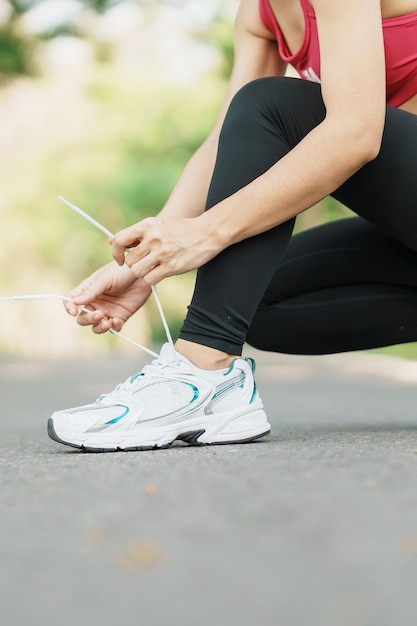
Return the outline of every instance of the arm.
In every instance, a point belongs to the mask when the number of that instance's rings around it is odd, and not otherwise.
[[[120,263],[124,262],[122,255],[125,246],[140,244],[129,255],[127,261],[135,273],[154,283],[169,275],[182,272],[201,265],[229,245],[269,229],[308,208],[338,187],[361,167],[376,156],[379,150],[385,117],[385,69],[380,7],[379,0],[313,0],[319,31],[322,65],[322,91],[327,113],[325,120],[317,127],[287,155],[263,175],[239,191],[189,223],[169,221],[147,220],[118,234],[113,243],[114,258]],[[338,152],[334,152],[334,145],[344,147]],[[303,171],[303,177],[294,174]],[[255,205],[258,211],[250,210]]]
[[[206,140],[189,161],[160,214],[165,217],[196,217],[204,212],[208,190],[215,163],[219,134],[230,102],[237,91],[246,83],[260,77],[284,75],[286,67],[277,54],[276,42],[271,39],[272,35],[261,23],[258,11],[258,0],[243,0],[240,4],[235,23],[235,56],[233,69],[229,84],[215,124],[210,134]]]
[[[219,204],[200,220],[205,223],[206,232],[216,229],[219,248],[264,231],[290,218],[313,205],[333,191],[365,164],[377,156],[381,143],[385,117],[385,64],[379,0],[313,0],[319,31],[321,54],[322,93],[327,112],[325,120],[311,132],[286,156],[262,176],[227,200]],[[255,204],[258,208],[257,213],[244,209]],[[294,172],[303,172],[303,176],[294,176]]]
[[[188,218],[198,216],[204,212],[206,197],[214,166],[217,150],[218,137],[230,101],[241,86],[253,79],[265,76],[285,74],[285,64],[279,59],[276,49],[276,42],[270,39],[271,33],[262,25],[258,13],[258,0],[241,0],[235,26],[235,60],[232,75],[216,123],[208,138],[190,160],[161,213],[161,218]],[[76,305],[65,304],[66,311],[74,316],[78,316],[78,323],[82,325],[91,325],[96,333],[106,332],[111,328],[120,330],[124,322],[143,305],[150,293],[150,286],[132,273],[126,264],[119,268],[114,262],[99,269],[68,294]],[[91,313],[82,312],[78,314],[77,304],[87,306],[92,309]]]

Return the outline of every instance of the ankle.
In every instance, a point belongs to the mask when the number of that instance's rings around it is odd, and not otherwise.
[[[186,358],[197,367],[201,369],[211,370],[224,369],[229,367],[231,363],[237,356],[206,346],[181,339],[178,339],[175,345],[177,352]]]

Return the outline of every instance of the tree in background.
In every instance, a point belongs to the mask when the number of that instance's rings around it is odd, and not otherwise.
[[[31,42],[23,35],[19,31],[17,27],[18,19],[30,6],[28,3],[15,0],[4,0],[1,6],[0,39],[0,80],[3,82],[12,76],[31,73],[29,54],[31,47]]]
[[[7,82],[12,78],[21,75],[32,75],[37,73],[37,67],[35,62],[37,47],[42,41],[49,40],[64,34],[82,37],[77,24],[83,21],[82,14],[94,12],[97,16],[105,14],[108,10],[124,3],[124,0],[73,0],[72,5],[72,16],[68,2],[60,4],[58,0],[0,0],[0,84]],[[213,22],[207,34],[208,40],[223,53],[225,60],[225,72],[230,68],[233,44],[230,35],[230,29],[226,28],[223,20],[218,17],[219,11],[216,7],[232,6],[236,3],[232,0],[226,2],[207,2],[206,5],[214,7]],[[25,27],[25,18],[38,9],[47,7],[49,14],[55,13],[55,18],[40,31],[32,32]],[[181,8],[187,5],[186,0],[136,0],[134,4],[146,7],[172,6]],[[74,16],[81,17],[74,21]]]
[[[187,159],[204,139],[216,115],[230,66],[233,19],[221,14],[233,1],[202,0],[198,2],[112,2],[105,0],[85,2],[52,0],[11,2],[0,0],[0,31],[5,34],[0,45],[0,117],[3,125],[0,135],[0,212],[3,228],[0,240],[0,268],[0,294],[36,293],[63,293],[110,257],[106,239],[56,200],[59,194],[82,207],[113,231],[160,210]],[[45,354],[61,351],[80,353],[85,349],[115,345],[111,337],[97,338],[69,323],[57,304],[3,305],[0,316],[10,310],[7,329],[0,329],[0,351]],[[183,318],[192,282],[189,277],[176,277],[159,288],[173,333]],[[117,16],[134,8],[143,17],[129,27],[127,35],[107,43],[102,38],[104,23],[111,36],[117,29]],[[129,333],[143,343],[142,333],[158,342],[160,328],[152,309],[143,323],[135,321]],[[88,52],[87,62],[75,67],[56,64],[63,44],[71,45],[69,60],[75,47]],[[74,6],[72,17],[58,12],[40,24],[39,15],[52,7]],[[211,63],[199,63],[206,52]],[[34,343],[33,328],[40,328]],[[53,67],[44,62],[53,59]]]

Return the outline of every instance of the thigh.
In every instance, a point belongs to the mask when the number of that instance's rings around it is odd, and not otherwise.
[[[328,288],[352,285],[392,285],[417,288],[417,253],[388,235],[360,217],[352,217],[324,224],[293,236],[279,266],[272,279],[264,295],[263,304],[272,304],[304,294],[310,294]]]
[[[366,349],[417,340],[417,253],[390,237],[361,218],[356,217],[324,225],[297,235],[293,237],[253,319],[247,337],[248,343],[262,350],[296,354],[322,354]]]

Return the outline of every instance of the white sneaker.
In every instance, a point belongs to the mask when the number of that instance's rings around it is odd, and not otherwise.
[[[228,370],[214,372],[198,369],[184,357],[174,351],[169,344],[165,344],[158,358],[109,393],[102,396],[92,404],[55,412],[48,422],[48,433],[51,438],[60,443],[94,452],[126,450],[142,450],[167,447],[177,439],[193,445],[210,444],[243,443],[252,441],[270,433],[270,427],[253,379],[254,363],[252,359],[236,358]]]

